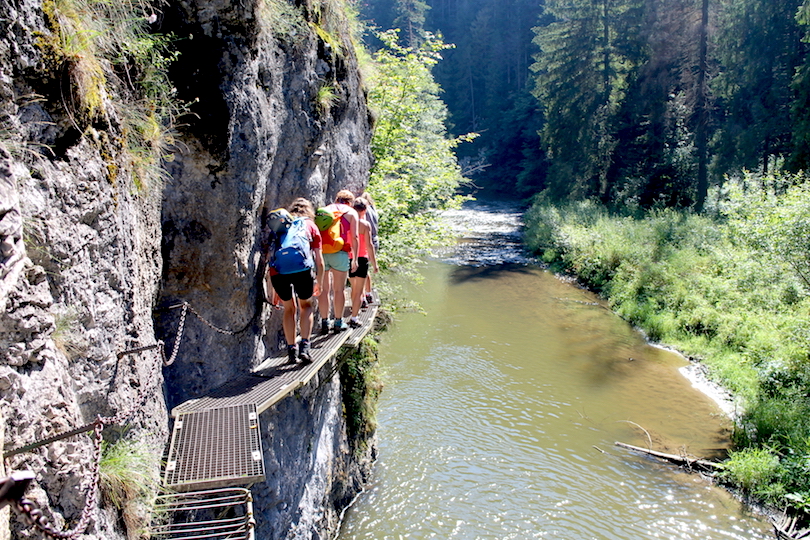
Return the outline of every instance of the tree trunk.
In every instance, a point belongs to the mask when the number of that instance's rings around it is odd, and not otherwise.
[[[707,171],[708,153],[708,126],[709,120],[707,79],[708,63],[707,57],[708,49],[708,34],[709,0],[702,0],[701,22],[699,29],[699,47],[698,70],[696,84],[696,94],[695,111],[696,117],[695,136],[698,165],[695,207],[696,212],[702,212],[707,195],[708,187],[708,175]]]

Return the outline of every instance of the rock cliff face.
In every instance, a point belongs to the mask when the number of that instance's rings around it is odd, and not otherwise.
[[[370,164],[369,141],[371,125],[349,37],[343,36],[340,53],[333,52],[312,28],[327,25],[324,11],[331,2],[303,2],[293,5],[276,1],[256,5],[203,0],[181,2],[166,13],[163,28],[185,38],[178,42],[181,54],[171,73],[181,98],[194,103],[181,137],[181,150],[169,167],[172,177],[163,195],[163,276],[161,307],[176,305],[178,300],[188,301],[203,318],[218,328],[236,331],[236,335],[221,334],[197,318],[188,320],[178,360],[167,372],[170,406],[197,396],[256,365],[264,358],[266,349],[277,348],[276,330],[271,325],[269,338],[260,340],[268,313],[262,312],[260,277],[262,233],[262,210],[288,205],[295,197],[305,196],[317,205],[333,198],[338,189],[362,190],[367,179]],[[161,322],[160,330],[168,337],[173,334],[179,315],[176,310]],[[326,86],[333,95],[333,104],[319,104],[319,94]]]
[[[199,396],[257,364],[277,343],[279,322],[262,303],[260,281],[263,211],[287,204],[298,195],[321,205],[342,188],[362,190],[370,167],[370,122],[354,54],[335,0],[169,1],[154,26],[176,35],[180,55],[170,72],[180,98],[194,103],[178,129],[176,149],[163,185],[140,186],[124,158],[120,141],[124,132],[112,103],[130,98],[124,93],[105,96],[103,115],[83,122],[75,112],[66,75],[49,67],[40,40],[54,33],[48,18],[52,2],[37,0],[0,0],[0,305],[0,392],[7,450],[134,407],[142,392],[147,392],[146,404],[135,412],[127,436],[144,441],[160,453],[169,433],[166,407]],[[56,526],[73,524],[81,513],[93,460],[90,439],[82,434],[12,458],[11,467],[34,469],[38,480],[28,497],[51,509]],[[296,437],[311,438],[329,417],[335,438],[341,439],[340,392],[313,390],[320,397],[303,411],[307,433],[299,431],[300,415],[277,414],[275,434],[265,434],[266,446],[297,446]],[[188,314],[175,364],[161,372],[155,350],[118,358],[117,352],[165,340],[170,351],[177,337],[181,302],[187,302],[199,316]],[[122,539],[124,532],[114,509],[93,505],[87,539]],[[335,522],[300,518],[297,531],[274,525],[268,538],[318,537]],[[328,504],[343,487],[328,485],[312,502]],[[12,513],[12,533],[19,538],[34,537]],[[155,369],[165,387],[145,388]],[[348,460],[340,441],[330,459]],[[115,440],[121,431],[109,426],[104,439]],[[315,459],[313,453],[303,452],[300,463]]]

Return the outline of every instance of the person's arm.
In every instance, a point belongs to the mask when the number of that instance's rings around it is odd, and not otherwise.
[[[312,220],[308,220],[308,224],[311,236],[310,246],[314,261],[316,272],[314,288],[314,296],[319,296],[323,285],[324,266],[322,254],[322,237],[317,227]]]
[[[282,302],[281,301],[272,285],[271,276],[273,271],[271,267],[267,265],[263,283],[264,292],[266,301],[275,309],[281,309]]]
[[[320,296],[320,291],[321,293],[323,283],[324,267],[322,255],[322,251],[320,247],[312,250],[316,269],[316,275],[313,293],[315,297]]]

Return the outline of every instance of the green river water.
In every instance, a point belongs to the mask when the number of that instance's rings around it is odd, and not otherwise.
[[[697,390],[678,370],[689,363],[676,354],[648,345],[641,335],[605,308],[596,296],[523,261],[499,264],[520,256],[511,225],[518,214],[480,206],[455,216],[468,226],[477,226],[477,238],[462,245],[469,252],[491,251],[472,260],[452,256],[429,261],[423,284],[408,289],[427,314],[402,314],[381,338],[380,357],[386,385],[379,404],[379,456],[371,485],[346,514],[339,539],[611,539],[755,539],[772,537],[768,523],[700,476],[614,446],[616,440],[668,452],[709,458],[721,456],[727,448],[730,423],[714,401]]]

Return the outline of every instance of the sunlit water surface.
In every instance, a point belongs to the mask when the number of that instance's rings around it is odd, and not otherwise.
[[[703,478],[614,446],[616,440],[678,454],[683,452],[702,457],[717,457],[727,448],[729,423],[709,398],[693,389],[677,370],[687,362],[675,354],[647,345],[641,336],[603,306],[597,297],[536,268],[520,249],[519,213],[515,208],[477,205],[450,214],[453,225],[464,238],[458,248],[429,263],[424,284],[411,290],[428,315],[404,314],[382,338],[380,353],[386,384],[379,406],[379,454],[372,485],[346,514],[339,539],[530,539],[770,539],[768,524]]]

